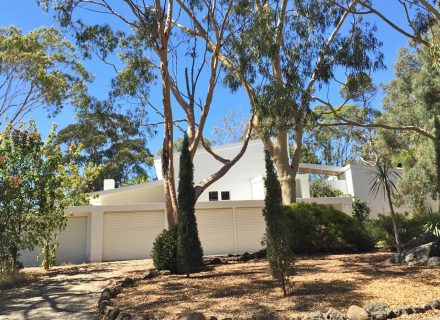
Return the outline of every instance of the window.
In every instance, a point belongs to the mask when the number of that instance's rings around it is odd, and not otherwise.
[[[209,201],[218,201],[218,191],[210,191],[209,194]]]
[[[222,191],[221,194],[221,200],[230,200],[230,192],[228,191]]]

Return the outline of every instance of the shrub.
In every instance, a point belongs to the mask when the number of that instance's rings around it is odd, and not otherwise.
[[[374,246],[374,242],[372,238],[359,224],[354,218],[329,206],[320,205],[313,203],[311,204],[299,202],[285,207],[291,237],[290,242],[295,253],[309,253],[324,252],[363,251],[371,250]]]
[[[399,235],[403,244],[418,237],[427,231],[429,231],[426,228],[431,220],[431,216],[427,214],[404,215],[399,213],[395,215],[397,223]],[[367,229],[377,243],[380,243],[383,247],[390,248],[395,248],[395,243],[392,219],[390,215],[379,215],[378,218],[369,220],[367,224]]]
[[[341,191],[330,186],[323,181],[321,180],[314,180],[310,185],[310,193],[312,198],[327,197],[336,197],[344,195]]]
[[[189,142],[188,137],[185,133],[184,137],[180,159],[179,183],[178,190],[178,214],[177,237],[177,264],[178,272],[187,275],[196,271],[203,263],[203,251],[199,237],[198,232],[195,214],[195,192],[193,180],[193,164],[189,147]]]
[[[285,297],[287,294],[287,290],[293,257],[293,253],[291,249],[289,238],[290,234],[287,228],[285,211],[283,209],[281,197],[281,189],[272,161],[268,152],[265,152],[266,176],[264,183],[266,191],[265,202],[265,206],[263,210],[263,214],[266,224],[266,232],[265,239],[267,247],[267,255],[272,276],[280,282]]]
[[[158,235],[153,244],[151,255],[155,268],[159,270],[169,270],[173,273],[177,273],[177,227],[174,227],[168,230],[164,230]]]
[[[370,209],[368,206],[367,202],[360,199],[355,199],[352,204],[352,214],[355,219],[362,225],[366,223],[368,219],[369,215]]]

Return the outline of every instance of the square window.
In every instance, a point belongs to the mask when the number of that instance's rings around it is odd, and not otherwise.
[[[230,192],[228,191],[222,191],[221,194],[221,200],[230,200]]]
[[[218,201],[218,192],[216,191],[210,191],[209,194],[209,201]]]

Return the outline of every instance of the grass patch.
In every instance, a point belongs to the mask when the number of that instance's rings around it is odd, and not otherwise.
[[[38,273],[26,272],[21,271],[13,274],[4,275],[0,276],[0,290],[4,290],[13,288],[17,287],[21,287],[33,282],[37,280],[39,274]]]

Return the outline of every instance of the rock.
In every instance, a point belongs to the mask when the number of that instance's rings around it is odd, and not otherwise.
[[[321,312],[317,311],[318,312],[314,312],[308,315],[305,319],[308,320],[321,320],[325,319],[323,314]]]
[[[206,265],[217,265],[222,264],[222,259],[217,257],[212,259],[211,259],[207,261]]]
[[[161,275],[171,275],[171,271],[169,270],[160,270],[159,273]]]
[[[131,278],[127,278],[125,279],[121,282],[121,286],[124,287],[130,287],[134,285],[135,281]]]
[[[415,314],[424,313],[425,311],[422,307],[416,306],[415,306],[411,309],[413,309],[413,313]]]
[[[250,254],[247,252],[246,252],[242,254],[241,257],[238,258],[238,261],[245,262],[249,261],[251,258]]]
[[[120,312],[118,316],[117,315],[116,320],[131,320],[132,318],[130,314],[125,312]]]
[[[440,309],[440,300],[433,300],[427,303],[431,306],[432,309]]]
[[[346,320],[346,316],[336,309],[332,308],[325,314],[325,318],[329,320]]]
[[[122,286],[120,285],[116,285],[114,286],[109,289],[109,293],[111,298],[114,298],[121,293],[122,289]]]
[[[202,313],[198,312],[190,312],[192,313],[187,313],[179,317],[179,320],[206,320],[206,318]]]
[[[99,314],[104,314],[105,310],[107,306],[110,306],[110,301],[108,300],[103,300],[99,305]]]
[[[406,307],[400,308],[400,314],[403,315],[409,315],[413,314],[413,308],[412,306],[408,306]]]
[[[263,250],[260,250],[255,253],[254,252],[255,258],[260,259],[265,258],[267,254],[266,251],[266,249],[261,249]]]
[[[120,312],[119,308],[117,307],[111,307],[111,309],[109,313],[106,313],[108,316],[110,320],[115,320],[119,314]]]
[[[364,307],[365,311],[369,314],[370,318],[374,320],[383,320],[387,319],[392,310],[390,308],[388,304],[381,302],[376,303],[370,304]]]
[[[218,320],[218,318],[214,316],[212,316],[208,319],[211,320]]]
[[[149,272],[147,272],[143,278],[145,280],[151,279],[158,275],[159,274],[157,270],[155,269],[150,269]]]
[[[362,308],[358,306],[354,305],[353,305],[348,309],[347,314],[348,318],[352,320],[368,320],[369,316],[367,312]]]
[[[432,308],[430,304],[423,304],[425,305],[421,306],[424,310],[425,311],[431,310]]]
[[[105,289],[104,289],[98,301],[98,309],[99,307],[103,301],[107,300],[108,301],[109,301],[111,297],[110,291],[111,290],[107,288]]]
[[[436,256],[440,255],[440,245],[438,241],[432,242],[416,247],[406,250],[402,252],[400,260],[408,264],[415,265],[426,265],[430,257]]]
[[[427,264],[428,267],[440,267],[440,257],[438,256],[432,256],[434,257],[430,257]]]
[[[394,309],[396,310],[392,310],[392,314],[393,313],[395,318],[400,317],[402,314],[400,309]]]

